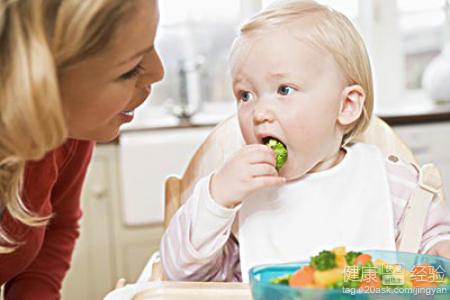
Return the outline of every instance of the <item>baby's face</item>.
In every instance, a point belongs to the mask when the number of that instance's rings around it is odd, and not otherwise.
[[[285,30],[272,30],[257,35],[253,34],[242,38],[231,58],[231,71],[234,94],[238,102],[238,114],[241,131],[247,144],[262,143],[267,136],[274,137],[284,143],[288,150],[288,159],[280,174],[290,180],[299,178],[306,173],[327,169],[333,165],[339,153],[343,130],[339,125],[337,120],[342,99],[342,93],[346,85],[344,77],[330,54],[291,34]]]

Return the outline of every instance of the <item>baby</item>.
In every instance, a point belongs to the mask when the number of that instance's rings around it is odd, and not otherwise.
[[[373,109],[373,92],[371,70],[367,52],[362,39],[350,21],[342,14],[315,2],[305,1],[279,1],[257,15],[241,28],[240,35],[233,45],[230,61],[233,90],[237,101],[239,125],[246,145],[238,151],[219,169],[197,183],[192,195],[174,216],[161,241],[162,262],[167,277],[172,280],[227,281],[247,280],[248,269],[256,265],[304,260],[324,249],[344,245],[350,250],[375,249],[396,250],[406,205],[413,194],[418,182],[418,171],[411,165],[398,160],[389,160],[376,146],[360,143],[352,143],[352,139],[367,127]],[[450,257],[450,212],[443,202],[435,201],[429,209],[419,252]],[[282,144],[288,151],[287,160],[278,172],[274,152],[266,143],[271,139]],[[233,223],[238,224],[238,230],[232,232]]]

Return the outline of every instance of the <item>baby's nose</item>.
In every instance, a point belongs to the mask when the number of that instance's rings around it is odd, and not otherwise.
[[[274,117],[273,113],[269,110],[265,108],[263,109],[256,109],[254,113],[254,121],[256,124],[260,124],[266,122],[273,122],[274,118]]]

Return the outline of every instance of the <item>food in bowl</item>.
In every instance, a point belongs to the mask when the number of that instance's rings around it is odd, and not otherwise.
[[[384,287],[413,288],[431,288],[450,285],[450,278],[442,267],[432,265],[426,262],[415,265],[412,269],[407,269],[401,264],[386,261],[380,258],[374,259],[371,255],[367,253],[351,251],[347,252],[344,246],[330,250],[322,250],[318,255],[311,257],[309,264],[301,265],[295,272],[276,277],[270,280],[272,284],[285,285],[296,288],[317,288],[326,289],[353,288],[367,290],[379,289]]]

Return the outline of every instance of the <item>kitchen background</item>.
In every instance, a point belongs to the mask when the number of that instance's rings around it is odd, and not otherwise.
[[[166,69],[165,79],[154,86],[151,99],[138,110],[134,122],[123,128],[117,142],[97,146],[84,190],[82,199],[84,214],[81,226],[81,236],[74,255],[74,260],[63,289],[63,299],[100,299],[113,288],[117,278],[124,277],[130,282],[135,281],[151,254],[158,249],[163,227],[164,179],[173,173],[181,176],[190,158],[202,141],[217,123],[234,113],[234,107],[227,67],[228,51],[241,23],[255,12],[273,1],[255,0],[229,0],[225,1],[195,0],[160,0],[161,21],[156,44]],[[433,162],[439,166],[444,178],[444,188],[449,199],[450,181],[450,0],[322,0],[321,2],[343,12],[353,19],[367,43],[375,75],[376,98],[375,112],[391,125],[412,149],[421,163]]]

